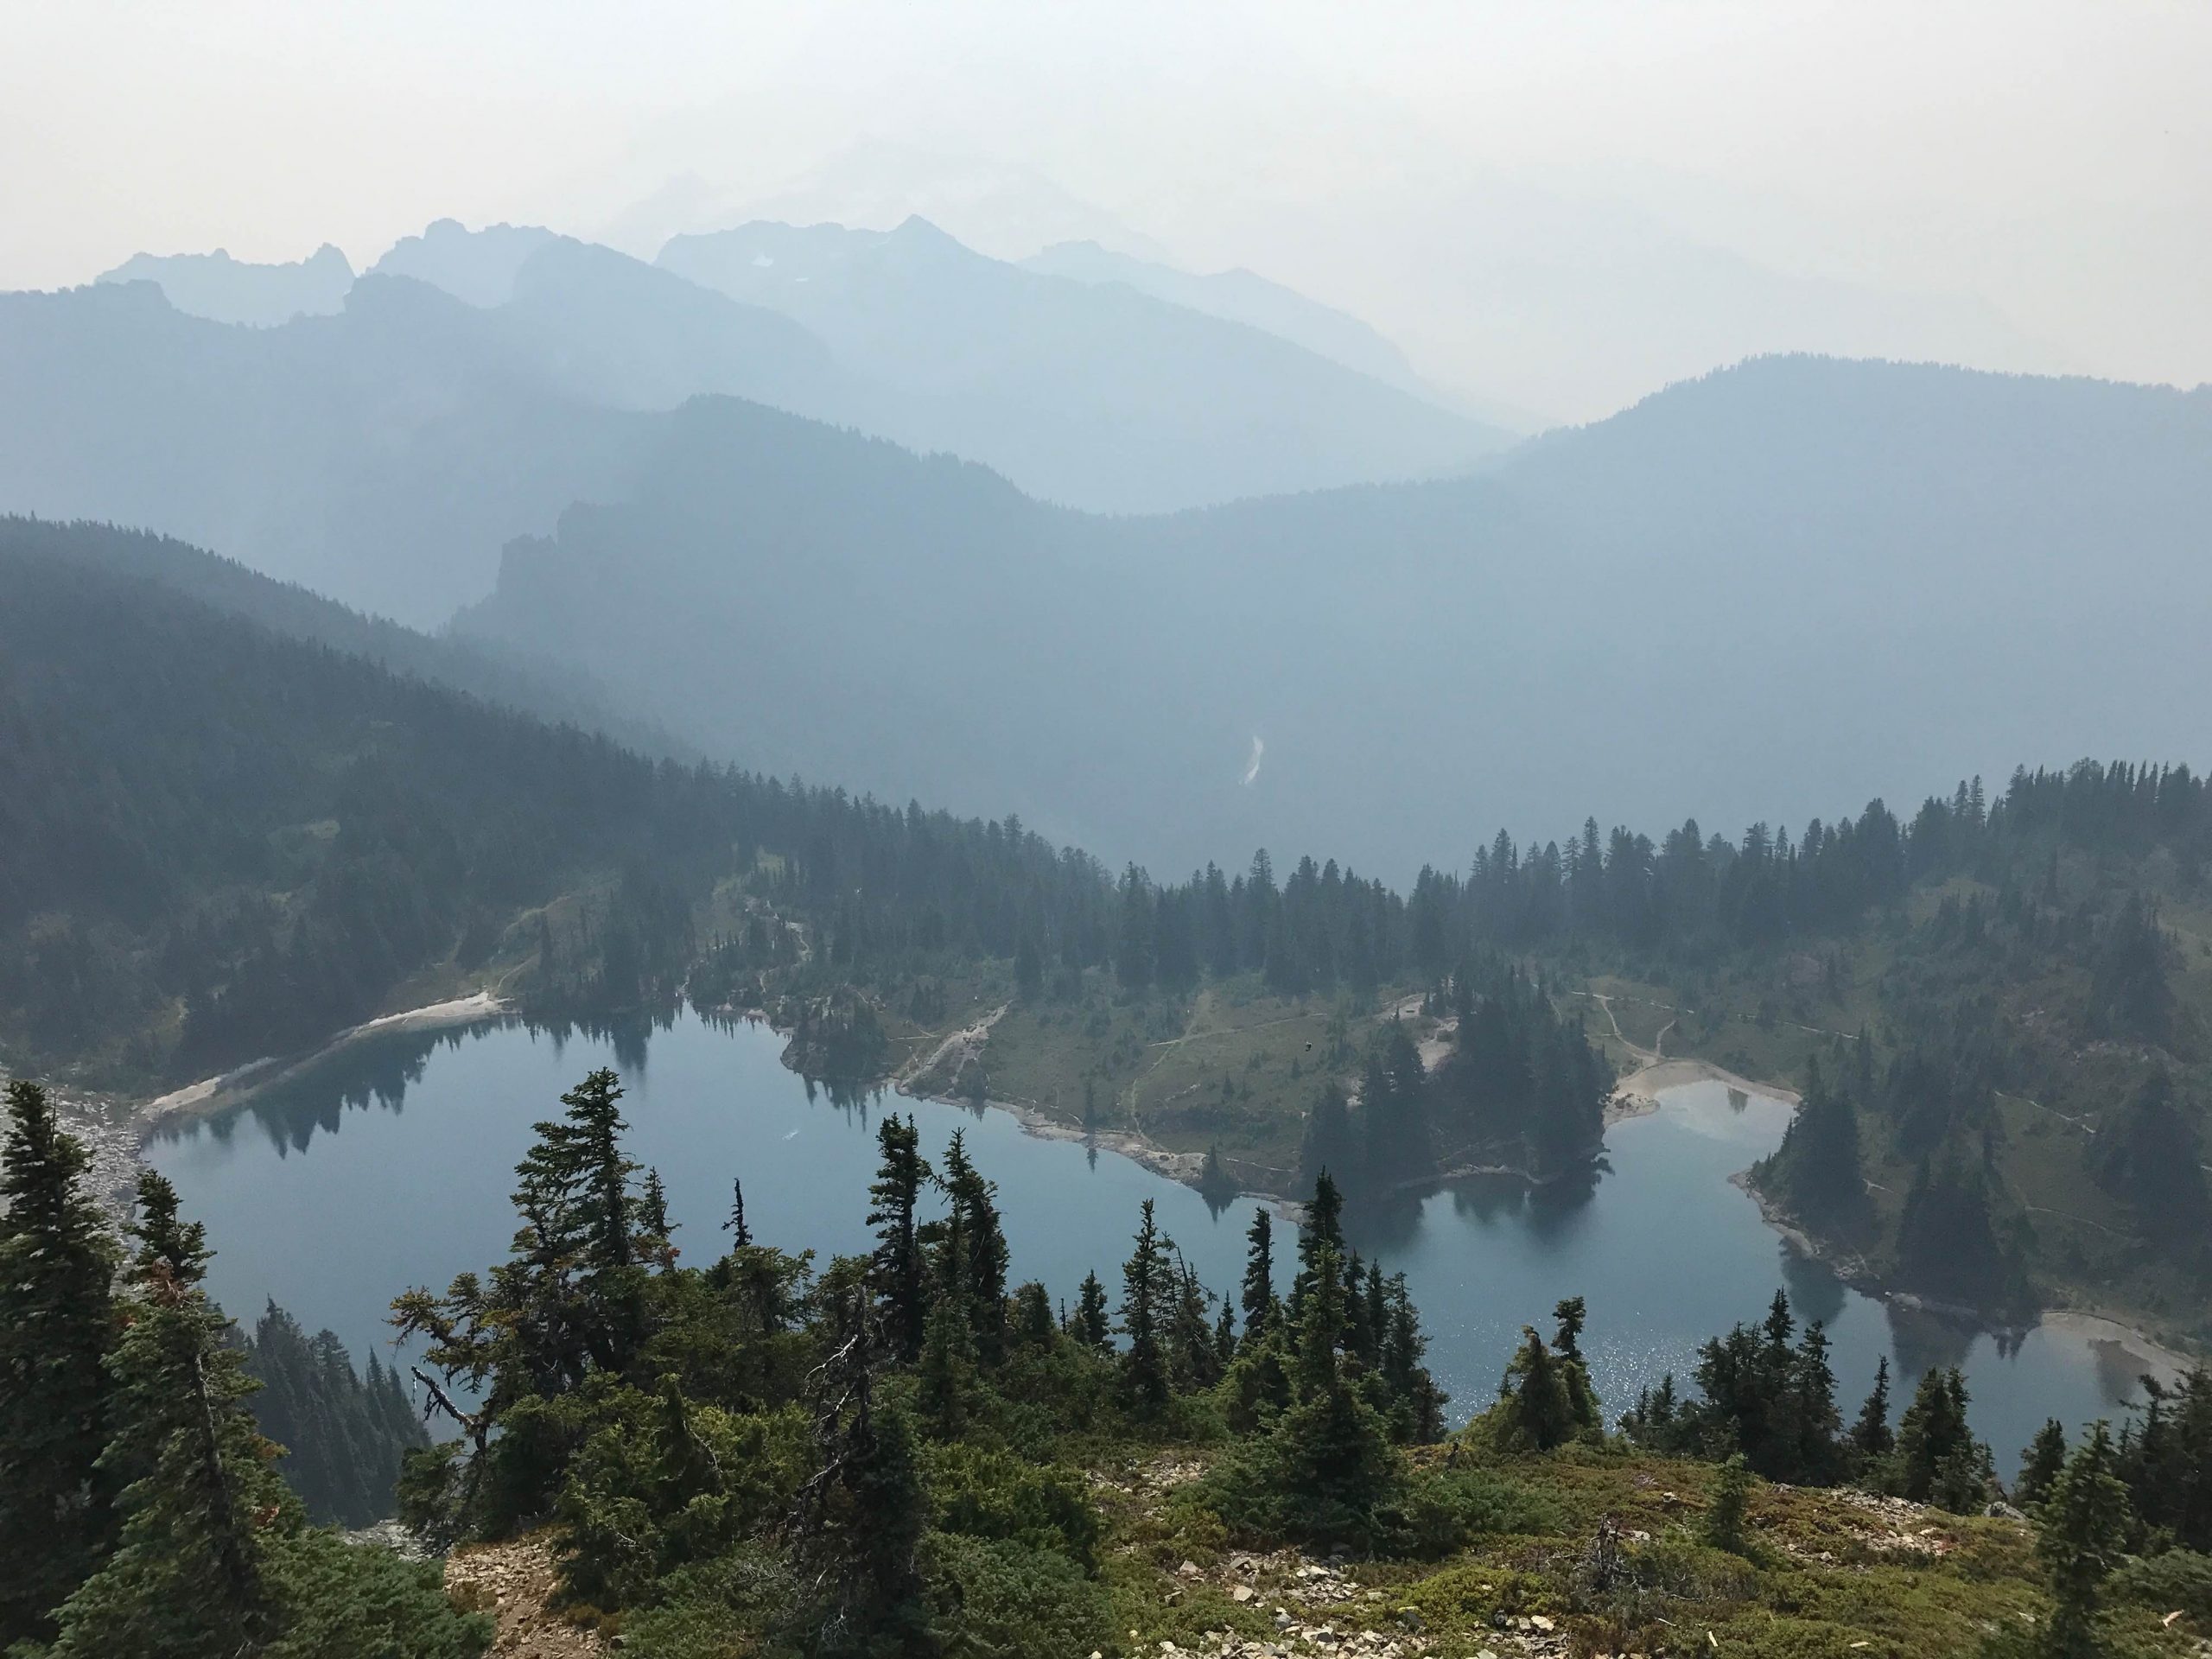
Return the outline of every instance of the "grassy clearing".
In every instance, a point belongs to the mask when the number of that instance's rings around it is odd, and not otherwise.
[[[1438,1562],[1311,1560],[1294,1552],[1241,1548],[1185,1490],[1207,1458],[1205,1449],[1180,1449],[1099,1469],[1092,1481],[1111,1527],[1103,1573],[1114,1600],[1118,1653],[1321,1653],[1541,1654],[1755,1655],[1781,1659],[1905,1659],[1974,1652],[1989,1634],[2047,1616],[2029,1522],[1966,1517],[1860,1493],[1753,1484],[1747,1557],[1709,1548],[1699,1537],[1714,1466],[1582,1446],[1543,1457],[1498,1458],[1461,1444],[1414,1454],[1474,1465],[1496,1488],[1503,1529]],[[2112,1631],[2145,1654],[2202,1654],[2201,1632],[2186,1619],[2164,1625],[2161,1609],[2120,1605],[2111,1610]]]

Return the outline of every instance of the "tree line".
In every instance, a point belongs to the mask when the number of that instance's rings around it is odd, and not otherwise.
[[[2120,764],[2017,773],[1998,800],[1966,783],[1903,823],[1882,804],[1796,836],[1756,824],[1734,843],[1687,823],[1655,842],[1622,828],[1522,849],[1501,831],[1459,874],[1425,869],[1408,892],[1308,856],[1280,878],[1264,850],[1232,876],[1214,865],[1176,882],[1051,845],[1014,818],[976,821],[714,765],[657,760],[265,628],[37,540],[0,548],[0,642],[15,670],[0,686],[0,812],[12,850],[0,876],[0,1029],[23,1062],[85,1064],[115,1078],[175,1080],[308,1045],[381,1010],[399,984],[433,968],[467,976],[496,961],[509,988],[547,1013],[604,1014],[676,997],[691,980],[724,994],[764,968],[810,984],[899,977],[947,963],[1010,960],[1039,987],[1060,973],[1105,968],[1133,995],[1249,972],[1284,995],[1441,982],[1473,957],[1593,942],[1690,956],[1846,928],[1915,882],[1960,871],[2012,880],[2060,846],[2129,857],[2163,849],[2191,881],[2212,842],[2206,785],[2186,768]],[[2157,985],[2117,950],[2101,993],[2120,1025],[2157,1023]],[[708,920],[713,894],[734,880],[778,923],[772,931]],[[803,952],[782,922],[805,925]]]

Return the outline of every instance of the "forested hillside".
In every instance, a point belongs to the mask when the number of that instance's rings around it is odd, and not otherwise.
[[[1276,498],[1158,519],[1106,520],[1042,508],[989,478],[824,431],[771,433],[742,409],[699,404],[674,417],[630,493],[565,513],[556,530],[509,548],[494,595],[462,619],[464,630],[563,658],[593,658],[625,701],[711,752],[977,813],[1014,810],[1050,835],[1173,871],[1262,843],[1327,849],[1402,882],[1425,861],[1461,863],[1497,823],[1541,840],[1580,823],[1792,821],[1977,772],[1999,778],[2023,757],[2195,753],[2202,689],[2188,652],[2140,646],[2147,595],[2177,615],[2212,604],[2200,543],[2212,517],[2212,392],[1985,375],[1931,366],[1787,359],[1755,362],[1665,391],[1610,421],[1532,442],[1471,480]]]
[[[276,581],[239,563],[170,537],[104,524],[0,516],[0,558],[62,561],[173,592],[208,609],[255,624],[273,633],[375,662],[398,675],[434,683],[548,721],[613,736],[632,747],[658,756],[678,747],[664,732],[620,713],[583,664],[542,662],[480,640],[428,635],[340,604],[296,584]]]
[[[2093,1297],[2191,1331],[2208,1318],[2202,1133],[2212,1001],[2207,787],[2186,768],[2086,766],[1932,797],[1908,819],[1876,801],[1857,817],[1722,838],[1688,823],[1656,841],[1622,828],[1523,849],[1501,832],[1459,874],[1427,871],[1404,893],[1331,861],[1205,868],[1181,881],[1058,849],[1014,821],[969,821],[718,767],[653,760],[210,608],[135,573],[163,550],[95,529],[27,526],[0,544],[11,602],[1,621],[0,795],[14,853],[0,878],[0,1027],[10,1065],[141,1090],[306,1048],[369,1016],[485,985],[532,1013],[599,1015],[672,1001],[770,1012],[793,1031],[793,1062],[818,1075],[1018,1100],[1069,1122],[1127,1135],[1199,1181],[1284,1192],[1327,1166],[1364,1203],[1469,1165],[1558,1173],[1595,1146],[1610,1079],[1592,1044],[1626,1065],[1655,1048],[1807,1084],[1807,1109],[1760,1186],[1852,1266],[1941,1300],[2016,1310],[2056,1296]],[[325,635],[434,673],[448,648],[313,613]],[[306,603],[184,560],[211,594],[235,588],[280,620]],[[970,1043],[941,1040],[995,1001],[1007,1011]],[[952,467],[947,490],[994,487]]]
[[[26,545],[0,549],[11,603],[0,613],[0,799],[12,855],[0,873],[0,926],[10,941],[0,998],[17,1067],[71,1060],[107,1080],[175,1078],[306,1046],[382,1008],[400,988],[490,976],[543,1001],[618,1007],[676,993],[702,938],[719,881],[748,874],[765,855],[803,894],[865,890],[868,934],[885,952],[918,938],[951,951],[1011,955],[1025,912],[1057,936],[1101,938],[1109,889],[1096,867],[1009,826],[960,822],[715,768],[652,761],[570,728],[556,728],[213,611],[154,584]]]

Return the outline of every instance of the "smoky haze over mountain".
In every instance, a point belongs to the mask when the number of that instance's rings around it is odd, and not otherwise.
[[[27,201],[0,291],[0,512],[139,527],[421,633],[543,690],[574,672],[576,696],[531,704],[673,750],[1032,825],[1163,869],[1311,846],[1398,877],[1491,836],[1564,836],[1592,809],[1618,823],[1802,821],[2052,752],[2190,753],[2206,699],[2184,638],[2203,614],[2212,448],[2202,307],[2173,302],[2202,259],[2203,113],[2165,97],[2212,39],[2193,18],[2008,11],[2009,49],[2043,91],[1984,76],[1970,122],[1916,78],[1973,55],[1966,12],[1918,25],[1916,71],[1831,20],[1614,19],[1605,37],[1547,13],[1344,24],[1309,14],[997,20],[1007,59],[948,68],[967,112],[925,114],[910,86],[982,22],[957,9],[927,26],[866,9],[756,29],[743,67],[700,68],[723,24],[702,15],[589,59],[597,20],[513,60],[510,137],[417,151],[478,103],[448,88],[364,177],[315,130],[260,174],[323,157],[312,215],[279,193],[219,211],[187,186],[121,226]],[[333,111],[385,84],[397,23],[311,56]],[[444,40],[459,65],[512,42],[491,17]],[[207,48],[154,27],[116,60],[125,83],[156,36],[185,62]],[[1086,141],[1058,107],[1076,86],[1100,93]],[[2126,174],[2150,207],[2115,207],[2094,179]],[[276,83],[243,67],[237,107],[265,108]],[[223,148],[195,130],[174,168]]]
[[[1602,418],[1672,382],[1756,353],[1801,351],[2190,385],[2212,376],[2212,324],[2200,298],[2212,237],[2212,18],[2201,8],[1978,1],[1933,10],[1891,0],[1854,8],[1440,6],[1008,7],[981,0],[919,9],[851,0],[778,13],[676,1],[644,29],[628,10],[589,0],[550,30],[505,7],[446,15],[184,6],[118,26],[99,3],[11,17],[0,65],[11,165],[0,171],[0,287],[64,287],[147,252],[296,263],[329,241],[359,270],[434,219],[544,226],[651,260],[671,238],[766,220],[888,232],[915,214],[991,257],[1028,262],[1070,243],[1199,276],[1249,271],[1371,325],[1450,397],[1560,421]]]

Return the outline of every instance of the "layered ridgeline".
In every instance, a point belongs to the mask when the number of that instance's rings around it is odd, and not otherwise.
[[[1500,433],[1274,335],[1122,289],[1046,275],[982,258],[917,221],[888,238],[849,232],[865,289],[784,287],[822,300],[795,307],[566,238],[508,226],[472,234],[447,221],[403,242],[332,304],[263,327],[232,327],[192,310],[258,319],[300,285],[283,272],[207,261],[137,261],[85,289],[0,296],[0,510],[137,523],[203,543],[359,607],[427,626],[488,589],[505,541],[545,530],[571,501],[620,499],[663,412],[698,394],[728,394],[993,465],[1037,494],[1109,512],[1179,507],[1316,485],[1424,476],[1464,467],[1504,442]],[[760,226],[747,235],[837,238]],[[877,307],[890,327],[861,326]]]
[[[1569,1295],[1524,1332],[1491,1403],[1452,1433],[1406,1287],[1349,1249],[1333,1185],[1318,1180],[1295,1243],[1258,1212],[1238,1287],[1202,1285],[1144,1203],[1119,1273],[1092,1271],[1061,1307],[1009,1255],[993,1184],[956,1134],[939,1148],[893,1114],[880,1123],[868,1254],[821,1262],[751,1234],[737,1206],[721,1239],[670,1213],[659,1177],[628,1157],[619,1077],[600,1071],[565,1094],[518,1165],[516,1239],[507,1260],[396,1297],[392,1322],[424,1348],[416,1372],[451,1439],[407,1458],[403,1515],[433,1546],[493,1544],[546,1569],[551,1594],[483,1593],[466,1551],[437,1571],[306,1526],[248,1412],[253,1395],[202,1287],[209,1248],[161,1176],[143,1179],[125,1268],[78,1182],[84,1160],[34,1085],[10,1085],[0,1246],[1,1472],[9,1477],[0,1634],[35,1655],[470,1656],[490,1643],[524,1640],[656,1657],[1453,1651],[2081,1656],[2196,1654],[2212,1605],[2212,1373],[2196,1371],[2122,1429],[2049,1424],[2008,1487],[1967,1427],[1960,1374],[1935,1370],[1896,1402],[1885,1372],[1847,1428],[1820,1325],[1800,1329],[1787,1300],[1704,1347],[1694,1378],[1645,1393],[1611,1431],[1586,1362],[1585,1304]],[[21,1365],[31,1327],[71,1363]]]
[[[105,532],[38,528],[5,548],[0,801],[15,855],[0,873],[0,1035],[10,1066],[141,1091],[315,1046],[354,1021],[483,987],[549,1018],[692,1002],[773,1014],[810,1075],[1019,1103],[1103,1135],[1206,1187],[1290,1193],[1328,1166],[1358,1204],[1388,1203],[1440,1172],[1478,1166],[1558,1176],[1597,1144],[1611,1074],[1661,1051],[1805,1084],[1808,1105],[1761,1188],[1853,1268],[1947,1301],[2009,1312],[2054,1297],[2126,1309],[2177,1332],[2202,1332],[2211,1306],[2199,1215],[2212,976],[2205,880],[2212,798],[2186,768],[2084,766],[1947,791],[1904,817],[1882,805],[1789,833],[1762,823],[1733,841],[1686,824],[1656,839],[1622,828],[1522,848],[1501,832],[1459,874],[1429,871],[1402,892],[1332,861],[1252,860],[1172,880],[1053,847],[1013,819],[978,822],[706,766],[658,761],[270,629],[116,566]],[[411,671],[442,671],[427,644]]]
[[[2023,756],[2194,753],[2202,692],[2190,652],[2144,635],[2146,596],[2176,616],[2212,603],[2201,539],[2212,518],[2212,392],[2001,377],[1935,367],[1792,359],[1759,361],[1669,390],[1605,423],[1531,442],[1476,479],[1285,497],[1163,518],[1108,521],[1040,505],[985,473],[722,404],[676,416],[624,499],[597,499],[506,551],[495,594],[461,619],[463,632],[594,664],[620,696],[709,751],[969,811],[1016,810],[1046,833],[1178,871],[1262,841],[1324,848],[1401,880],[1477,825],[1549,835],[1592,812],[1605,823],[1802,820],[1974,771],[1999,778]]]

